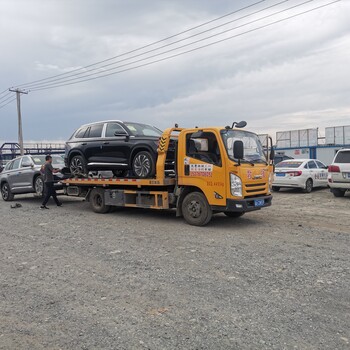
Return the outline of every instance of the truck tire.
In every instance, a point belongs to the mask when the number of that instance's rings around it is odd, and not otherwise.
[[[346,190],[340,189],[332,189],[332,192],[335,197],[344,197]]]
[[[86,162],[84,158],[85,157],[83,157],[79,155],[76,155],[72,157],[69,163],[69,166],[71,174],[76,177],[87,177],[88,173]]]
[[[104,190],[101,188],[94,188],[91,192],[89,198],[90,204],[93,211],[97,213],[106,213],[110,211],[110,207],[109,205],[105,205]]]
[[[305,184],[305,188],[303,190],[304,193],[311,193],[311,192],[313,188],[313,183],[312,179],[309,178],[309,180],[308,178]]]
[[[42,198],[44,195],[45,188],[44,181],[43,177],[40,175],[41,176],[37,176],[34,181],[34,187],[35,193],[38,197]]]
[[[242,216],[246,213],[244,212],[224,212],[225,215],[232,218],[237,218]]]
[[[6,182],[4,182],[1,186],[1,194],[4,201],[12,201],[14,199],[14,195],[11,191],[9,184]]]
[[[187,223],[191,225],[198,226],[203,226],[207,224],[211,220],[212,216],[212,210],[206,198],[203,193],[199,192],[191,192],[187,194],[182,203],[182,213]]]
[[[132,162],[132,168],[133,172],[137,178],[150,178],[154,177],[155,173],[155,161],[150,152],[144,151],[140,151],[133,157]]]
[[[280,187],[276,186],[272,186],[272,191],[276,192],[280,191]]]

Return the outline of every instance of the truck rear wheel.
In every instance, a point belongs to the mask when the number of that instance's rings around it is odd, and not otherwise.
[[[106,213],[110,211],[110,207],[109,205],[105,205],[104,190],[100,188],[94,188],[91,192],[89,198],[90,204],[94,212],[99,213]]]
[[[182,203],[182,212],[185,219],[188,224],[196,226],[203,226],[207,224],[211,220],[212,216],[212,210],[205,196],[200,192],[192,192],[187,194]]]

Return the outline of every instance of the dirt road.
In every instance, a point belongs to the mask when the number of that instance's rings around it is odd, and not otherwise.
[[[248,214],[238,219],[230,219],[219,213],[207,227],[200,228],[189,226],[172,212],[160,212],[131,209],[104,215],[95,214],[79,199],[61,197],[64,207],[58,208],[49,203],[51,210],[43,211],[38,210],[40,201],[30,196],[19,196],[16,200],[23,208],[11,209],[10,204],[0,200],[0,349],[333,349],[350,349],[350,196],[335,199],[326,189],[307,194],[291,191],[276,193],[271,208]]]

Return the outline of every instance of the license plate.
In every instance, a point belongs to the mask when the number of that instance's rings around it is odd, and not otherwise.
[[[255,207],[259,207],[263,206],[265,202],[264,199],[256,199],[258,200],[254,200],[254,205]]]
[[[280,177],[285,176],[285,173],[275,173],[275,175]]]

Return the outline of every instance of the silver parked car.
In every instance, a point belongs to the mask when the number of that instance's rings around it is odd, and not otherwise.
[[[7,163],[5,169],[0,174],[0,187],[3,200],[8,201],[13,200],[15,194],[19,194],[34,193],[39,196],[43,196],[44,188],[44,180],[41,171],[41,167],[45,162],[45,155],[26,155],[17,158]],[[64,167],[64,161],[61,156],[56,155],[52,155],[53,162],[52,163],[53,167],[61,169],[61,172],[54,174],[55,186],[56,190],[62,189],[62,185],[59,181],[67,177],[67,175],[62,174],[62,170]]]

